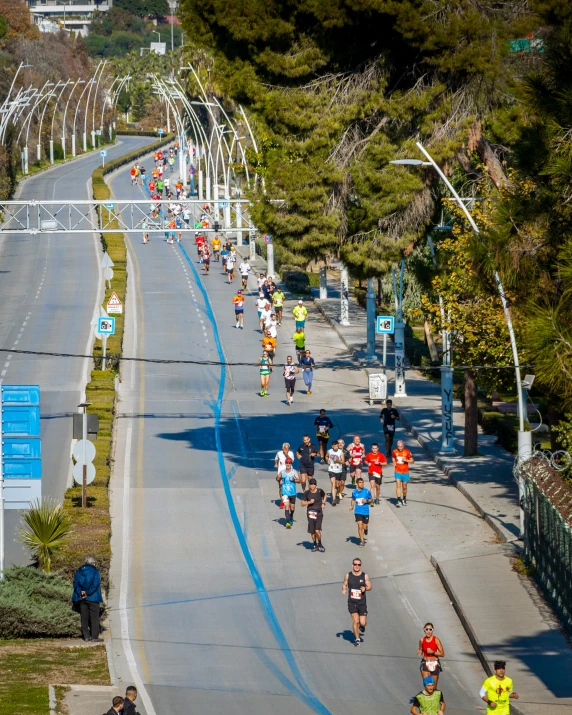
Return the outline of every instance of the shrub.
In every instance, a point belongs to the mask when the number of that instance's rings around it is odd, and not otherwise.
[[[518,427],[518,420],[517,416],[513,415],[502,414],[498,412],[482,412],[482,427],[484,434],[497,435],[497,443],[511,453],[516,453],[518,448],[518,437],[517,433]]]
[[[72,530],[72,523],[71,518],[57,501],[49,497],[32,501],[29,508],[22,513],[22,518],[25,523],[25,527],[18,530],[18,540],[30,549],[42,569],[49,574],[51,570],[52,558],[62,549]]]
[[[71,609],[72,586],[58,575],[50,574],[28,567],[15,566],[6,570],[4,582],[0,583],[0,638],[45,637],[74,637],[80,634],[80,624],[79,615]]]
[[[282,280],[290,292],[298,294],[301,293],[310,293],[310,283],[307,272],[301,271],[287,271],[282,274]]]

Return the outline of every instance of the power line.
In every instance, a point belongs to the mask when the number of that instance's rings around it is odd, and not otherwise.
[[[182,359],[150,358],[128,357],[119,355],[107,354],[106,359],[113,362],[131,362],[165,364],[179,364],[200,365],[220,367],[233,367],[238,366],[259,367],[258,362],[202,360]],[[54,352],[0,348],[0,353],[4,353],[50,357],[88,359],[101,360],[103,355]],[[481,366],[469,365],[446,366],[456,370],[500,370],[504,369],[515,370],[515,365],[485,365]],[[440,370],[440,365],[431,366],[423,365],[419,366],[413,365],[406,365],[405,370]],[[363,365],[338,365],[335,369],[362,369]],[[273,363],[273,367],[283,367],[288,363]],[[521,365],[520,368],[532,368],[532,365]]]

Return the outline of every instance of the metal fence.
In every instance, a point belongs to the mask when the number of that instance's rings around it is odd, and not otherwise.
[[[524,478],[523,507],[525,516],[525,560],[535,568],[535,577],[546,597],[558,614],[565,630],[572,636],[572,530],[569,519],[572,508],[572,490],[563,482],[558,473],[542,460],[530,460],[522,471]]]

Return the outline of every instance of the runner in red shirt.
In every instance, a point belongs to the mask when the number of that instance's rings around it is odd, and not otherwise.
[[[205,239],[203,235],[199,233],[196,237],[195,241],[197,248],[197,252],[199,259],[199,261],[201,261],[203,254],[204,242],[205,244]]]
[[[405,446],[403,440],[397,441],[397,449],[393,450],[392,455],[392,461],[394,465],[396,485],[396,496],[397,498],[396,505],[398,507],[407,505],[407,494],[408,484],[410,480],[409,465],[415,462],[411,452]]]
[[[382,480],[382,465],[386,465],[387,461],[384,455],[379,451],[379,447],[377,443],[373,443],[370,452],[365,456],[364,461],[368,466],[368,472],[370,484],[370,492],[374,498],[370,506],[373,508],[376,504],[379,504]]]
[[[365,454],[365,446],[362,444],[358,435],[354,436],[352,444],[348,446],[347,450],[350,456],[349,465],[349,469],[352,482],[352,486],[355,486],[356,480],[360,478],[362,469],[362,465]]]
[[[137,182],[137,171],[135,167],[132,167],[131,171],[130,169],[131,181],[132,185],[135,185]]]

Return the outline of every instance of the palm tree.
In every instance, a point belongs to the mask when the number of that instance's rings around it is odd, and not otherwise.
[[[18,541],[28,547],[40,566],[46,573],[50,573],[53,556],[61,549],[72,530],[72,519],[65,511],[62,504],[58,503],[55,499],[47,497],[42,499],[37,499],[31,502],[29,509],[21,513],[26,526],[18,530]]]

